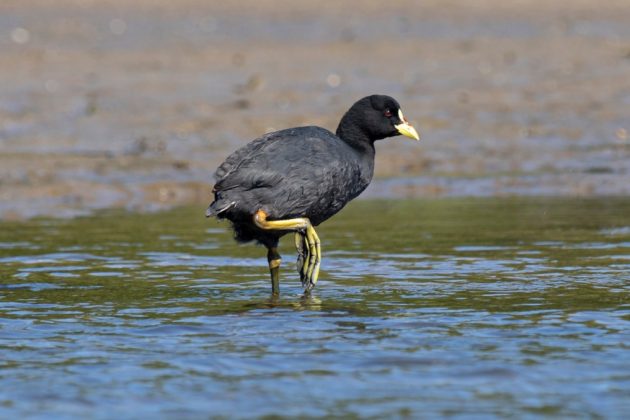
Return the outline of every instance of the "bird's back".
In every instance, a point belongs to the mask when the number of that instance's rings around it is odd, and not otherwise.
[[[209,215],[228,218],[234,222],[249,220],[259,208],[267,213],[270,219],[281,219],[295,217],[308,217],[313,224],[317,225],[340,210],[345,204],[364,190],[371,180],[374,160],[365,162],[357,152],[332,133],[320,127],[299,127],[267,134],[251,142],[231,155],[220,165],[215,174],[215,201],[209,206]]]

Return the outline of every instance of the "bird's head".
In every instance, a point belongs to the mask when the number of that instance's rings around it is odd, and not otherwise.
[[[342,119],[337,130],[337,134],[342,138],[350,136],[359,131],[365,135],[371,142],[389,137],[400,135],[419,140],[419,136],[416,130],[405,118],[398,102],[391,97],[384,95],[372,95],[363,98],[356,102],[348,111]]]

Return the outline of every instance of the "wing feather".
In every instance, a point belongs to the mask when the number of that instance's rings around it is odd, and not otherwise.
[[[316,127],[303,127],[271,133],[255,140],[232,154],[219,167],[215,173],[215,201],[210,207],[210,211],[216,214],[225,212],[225,217],[231,218],[230,213],[253,214],[258,208],[264,208],[271,217],[293,217],[308,215],[317,219],[326,219],[329,213],[335,213],[356,195],[352,190],[361,184],[359,163],[345,143],[327,130]]]

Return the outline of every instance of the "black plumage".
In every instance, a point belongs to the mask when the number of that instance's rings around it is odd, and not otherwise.
[[[214,200],[208,208],[206,215],[231,220],[236,240],[242,242],[256,240],[270,249],[275,249],[281,236],[296,229],[261,229],[254,221],[255,212],[263,211],[268,221],[307,218],[314,227],[334,215],[368,186],[373,176],[375,151],[373,142],[387,137],[403,134],[417,139],[417,133],[404,119],[398,103],[391,97],[380,95],[372,95],[359,100],[345,114],[341,120],[335,134],[323,128],[312,126],[287,129],[267,134],[255,140],[233,153],[220,165],[215,174]]]

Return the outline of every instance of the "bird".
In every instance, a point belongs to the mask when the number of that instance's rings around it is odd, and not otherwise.
[[[256,241],[266,247],[273,295],[279,295],[279,273],[281,258],[278,248],[279,238],[293,232],[297,254],[297,268],[305,294],[309,294],[317,282],[321,263],[321,242],[314,228],[335,214],[367,188],[374,175],[375,141],[400,135],[419,140],[418,131],[406,120],[398,102],[388,95],[369,95],[355,102],[342,117],[334,134],[325,128],[310,126],[290,128],[265,134],[232,153],[214,172],[215,185],[212,189],[215,198],[206,210],[206,216],[230,220],[236,241],[241,243]]]

